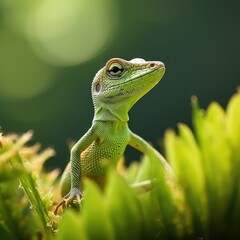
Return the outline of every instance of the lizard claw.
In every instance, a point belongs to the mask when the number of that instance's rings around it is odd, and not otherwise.
[[[78,203],[80,204],[80,201],[83,196],[83,193],[77,188],[72,188],[68,194],[64,196],[61,200],[57,205],[54,211],[54,215],[58,215],[57,214],[58,209],[62,206],[64,208],[68,206],[72,202],[74,198],[77,198]]]

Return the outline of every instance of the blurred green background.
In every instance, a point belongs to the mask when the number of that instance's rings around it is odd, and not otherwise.
[[[24,132],[32,128],[35,133],[34,141],[41,142],[44,147],[51,146],[58,151],[54,161],[50,161],[51,167],[64,166],[69,158],[68,140],[78,140],[90,127],[93,115],[93,109],[90,90],[91,82],[96,72],[112,57],[120,57],[129,60],[136,57],[140,57],[149,60],[160,60],[164,62],[167,69],[166,74],[158,86],[157,86],[133,108],[130,114],[130,127],[134,131],[157,146],[165,130],[170,127],[175,127],[178,122],[184,122],[190,124],[191,119],[190,102],[191,95],[196,94],[200,100],[201,106],[205,107],[210,101],[215,100],[219,102],[224,106],[239,84],[240,26],[239,1],[214,0],[210,1],[172,0],[140,0],[136,1],[118,0],[101,0],[97,1],[85,0],[0,0],[0,125],[4,132]],[[127,150],[127,160],[136,158],[136,153]]]

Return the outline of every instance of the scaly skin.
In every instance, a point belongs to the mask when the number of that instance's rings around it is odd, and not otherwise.
[[[163,63],[158,61],[147,61],[138,58],[128,61],[118,58],[114,58],[109,60],[103,68],[99,70],[92,82],[92,96],[95,113],[91,128],[87,132],[74,146],[71,150],[70,161],[63,174],[62,179],[62,195],[65,196],[57,206],[55,212],[55,214],[60,206],[70,202],[76,197],[79,202],[82,195],[82,181],[83,177],[87,177],[96,181],[100,186],[104,186],[104,178],[109,167],[115,167],[123,154],[127,145],[129,145],[143,153],[148,155],[157,157],[167,173],[172,174],[172,170],[160,153],[159,153],[144,140],[129,129],[128,124],[129,117],[128,112],[136,102],[156,85],[160,81],[163,76],[165,71],[165,67]]]

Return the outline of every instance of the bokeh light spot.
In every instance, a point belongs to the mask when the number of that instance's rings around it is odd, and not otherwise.
[[[114,35],[118,17],[118,12],[112,12],[114,1],[109,0],[99,1],[77,0],[46,0],[30,15],[27,29],[29,38],[37,54],[48,63],[59,66],[67,66],[80,64],[94,57],[104,49]]]
[[[36,57],[29,47],[26,41],[13,34],[6,31],[1,31],[0,34],[0,98],[4,98],[13,100],[24,99],[28,99],[36,96],[42,93],[48,89],[55,81],[55,70],[47,65]]]

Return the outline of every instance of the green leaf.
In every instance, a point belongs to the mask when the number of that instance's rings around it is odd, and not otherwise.
[[[45,206],[38,190],[37,184],[31,173],[27,172],[27,171],[24,166],[23,161],[20,155],[16,154],[11,160],[14,169],[16,167],[18,170],[19,166],[21,166],[24,172],[19,178],[22,186],[28,198],[34,209],[37,213],[41,222],[46,235],[49,239],[52,239],[53,237],[51,229],[49,226],[50,218],[48,214],[48,212]]]
[[[144,156],[141,160],[141,161],[138,167],[138,171],[136,175],[135,176],[134,183],[137,183],[142,181],[151,179],[153,178],[152,173],[152,168],[151,161],[148,156]]]
[[[143,229],[140,206],[137,198],[134,193],[130,188],[125,180],[114,171],[110,171],[108,178],[108,184],[106,188],[106,204],[108,213],[115,230],[115,239],[139,239],[142,235],[142,231]]]
[[[233,191],[231,191],[230,199],[228,203],[228,209],[227,207],[226,217],[227,221],[232,223],[236,222],[240,222],[240,210],[239,212],[240,206],[240,164],[240,94],[239,92],[233,96],[230,100],[227,107],[226,114],[226,124],[229,141],[231,145],[231,154],[232,160],[231,158],[232,170],[231,174],[232,184],[232,188],[228,188]]]
[[[0,170],[0,182],[3,182],[11,180],[18,178],[23,174],[24,174],[24,171],[21,169],[4,169],[4,168]]]
[[[196,195],[203,195],[204,179],[202,167],[201,162],[201,155],[198,146],[190,129],[184,124],[179,124],[179,130],[180,136],[178,137],[171,131],[167,131],[165,137],[166,145],[166,152],[167,158],[172,166],[178,178],[182,184],[186,184],[185,189],[190,187],[194,190]],[[188,185],[191,184],[191,186]]]
[[[83,207],[81,214],[82,219],[85,230],[89,239],[113,239],[113,226],[111,222],[110,217],[108,214],[106,206],[106,202],[105,198],[99,188],[96,184],[89,180],[86,180],[85,185],[85,191]]]
[[[180,137],[176,136],[172,131],[168,131],[165,136],[166,148],[166,152],[167,158],[172,166],[176,174],[178,180],[184,191],[185,200],[189,208],[191,214],[193,227],[195,231],[199,234],[203,232],[203,220],[206,215],[205,198],[204,180],[204,176],[202,167],[201,162],[201,155],[198,146],[190,129],[184,124],[180,124],[179,129]]]
[[[128,168],[126,170],[125,178],[128,182],[130,184],[134,183],[135,182],[136,182],[137,177],[139,173],[139,166],[140,166],[139,162],[132,162]]]
[[[192,120],[194,129],[196,134],[196,139],[197,137],[198,141],[201,141],[202,137],[203,129],[204,125],[203,127],[204,113],[205,113],[204,111],[200,109],[197,97],[195,96],[194,95],[191,99],[192,103]]]
[[[168,179],[161,164],[160,165],[159,159],[152,156],[150,160],[151,162],[154,182],[153,189],[151,193],[151,200],[153,204],[154,208],[156,212],[153,216],[157,225],[158,223],[158,237],[164,239],[176,239],[178,234],[177,227],[175,223],[176,219],[177,210],[175,204],[174,195],[175,179]]]
[[[216,225],[216,222],[220,220],[221,216],[225,213],[227,205],[231,192],[231,188],[223,188],[222,186],[226,185],[231,186],[232,184],[232,179],[231,174],[232,174],[231,151],[227,137],[226,124],[226,119],[225,114],[222,108],[216,103],[211,103],[206,112],[203,116],[201,130],[201,138],[199,141],[200,148],[203,161],[202,162],[206,180],[206,184],[208,211],[211,217],[211,224]],[[216,199],[223,199],[226,201],[216,201]],[[200,129],[196,129],[197,132],[200,132]]]
[[[240,93],[237,93],[231,98],[228,104],[226,112],[227,116],[227,130],[229,138],[234,147],[240,149]]]
[[[59,232],[57,236],[57,240],[64,240],[68,239],[75,240],[86,240],[90,239],[87,236],[86,229],[84,228],[82,219],[79,215],[74,212],[70,210],[68,211],[66,211],[65,216],[64,214],[59,230],[60,228]]]

